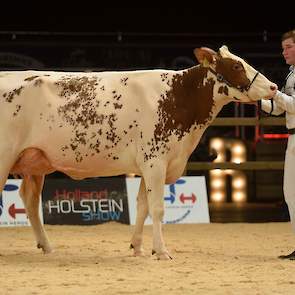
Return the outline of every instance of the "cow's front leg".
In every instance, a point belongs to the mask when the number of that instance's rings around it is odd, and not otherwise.
[[[148,206],[146,193],[145,184],[143,177],[141,179],[140,186],[137,198],[137,211],[136,222],[133,236],[131,240],[131,244],[130,247],[133,248],[134,252],[134,256],[142,256],[144,255],[143,246],[142,248],[143,237],[143,233],[144,223],[146,218],[148,214]]]
[[[37,176],[31,175],[33,176],[25,176],[22,183],[20,190],[20,196],[21,196],[26,209],[26,212],[28,216],[32,226],[36,239],[37,247],[42,249],[45,254],[52,252],[52,248],[51,247],[45,231],[40,219],[39,213],[39,209],[40,195],[41,194],[44,182],[44,176]]]
[[[165,245],[162,233],[162,222],[164,214],[164,197],[163,199],[164,191],[164,187],[166,176],[166,167],[160,163],[153,163],[153,165],[149,165],[149,168],[146,168],[143,174],[144,176],[146,187],[146,191],[148,200],[149,210],[153,223],[153,254],[156,254],[158,259],[164,259],[162,260],[172,259],[168,252]]]

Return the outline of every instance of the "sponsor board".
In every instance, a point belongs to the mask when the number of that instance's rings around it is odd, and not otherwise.
[[[8,179],[0,196],[0,226],[30,226],[30,222],[28,218],[21,198],[19,194],[19,189],[21,185],[22,179]],[[41,221],[43,224],[43,215],[41,202],[40,201],[39,212]]]
[[[81,180],[63,179],[49,179],[45,181],[43,192],[43,199],[44,221],[48,224],[74,224],[87,225],[98,224],[110,221],[115,221],[129,224],[129,219],[127,195],[125,182],[125,178],[121,177],[115,177],[113,178],[93,178]]]
[[[182,177],[177,180],[176,183],[169,185],[165,185],[164,196],[164,204],[165,210],[163,223],[210,223],[206,183],[205,176],[192,176],[190,177]],[[130,224],[134,225],[136,218],[136,200],[141,178],[139,176],[134,178],[126,178]],[[145,222],[145,224],[152,224],[152,219],[148,217]]]

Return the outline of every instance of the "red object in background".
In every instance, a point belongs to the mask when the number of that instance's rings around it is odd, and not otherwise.
[[[11,217],[15,219],[16,218],[16,214],[25,214],[26,212],[24,208],[15,208],[15,204],[13,204],[9,207],[8,211]]]
[[[259,136],[263,138],[266,139],[284,139],[289,137],[289,134],[263,134]]]
[[[180,196],[180,201],[183,203],[185,203],[185,201],[189,200],[193,203],[195,203],[197,198],[196,197],[192,192],[192,195],[190,196],[186,196],[182,193]]]

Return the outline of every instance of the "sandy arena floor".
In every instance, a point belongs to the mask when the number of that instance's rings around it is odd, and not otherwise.
[[[46,294],[50,295],[63,294],[104,294],[138,294],[142,295],[173,294],[252,294],[295,294],[295,261],[280,261],[277,256],[295,249],[295,236],[291,231],[290,223],[268,223],[250,224],[242,223],[222,224],[218,223],[187,225],[164,225],[164,233],[167,245],[174,259],[170,261],[157,261],[151,254],[151,226],[145,228],[145,243],[146,257],[134,257],[128,247],[133,227],[115,223],[109,223],[104,225],[92,226],[45,226],[55,250],[54,254],[44,255],[36,248],[31,228],[0,228],[0,295],[13,294]]]

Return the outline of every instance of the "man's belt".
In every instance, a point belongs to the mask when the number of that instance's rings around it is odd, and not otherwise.
[[[293,129],[288,129],[288,133],[291,134],[295,134],[295,128],[291,128]]]

